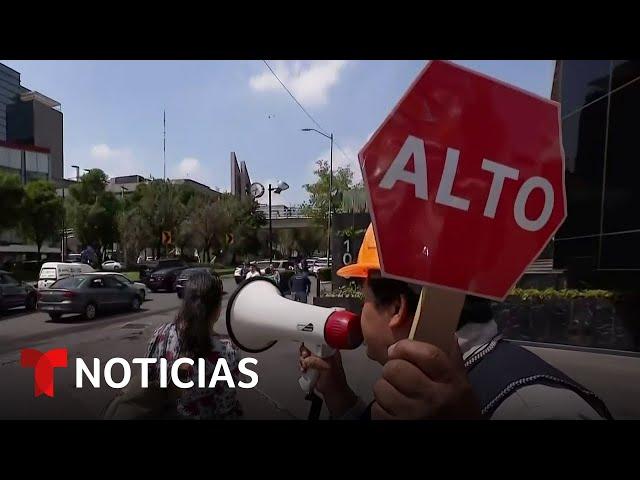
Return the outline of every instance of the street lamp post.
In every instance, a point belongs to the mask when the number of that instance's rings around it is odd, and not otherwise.
[[[333,133],[328,135],[318,130],[311,128],[305,128],[300,130],[307,132],[313,131],[325,137],[326,138],[330,139],[330,170],[329,174],[328,211],[328,229],[327,238],[328,242],[327,247],[327,265],[330,265],[331,261],[331,238],[332,196],[332,180],[333,174],[332,163],[333,141]]]
[[[63,262],[65,261],[66,245],[66,233],[65,216],[66,212],[65,207],[65,188],[64,179],[63,177],[62,186],[62,202],[63,206],[62,221],[62,237],[61,242],[62,240],[61,251],[61,261]]]
[[[61,261],[64,262],[65,260],[67,240],[66,223],[66,211],[65,192],[66,188],[64,183],[67,179],[63,177],[62,180],[62,198],[63,204],[62,227],[62,240],[61,257]],[[76,182],[80,181],[79,180],[79,166],[75,165],[72,165],[72,168],[76,169]]]
[[[268,185],[269,197],[269,254],[270,262],[273,261],[272,235],[272,210],[271,193],[272,191],[279,195],[283,191],[288,189],[289,185],[285,182],[279,181],[277,185],[273,188],[271,184]]]

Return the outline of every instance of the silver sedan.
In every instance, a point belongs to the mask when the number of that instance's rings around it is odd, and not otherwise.
[[[112,275],[101,275],[81,274],[62,279],[54,283],[48,288],[40,289],[38,293],[38,310],[48,313],[52,320],[58,320],[63,314],[81,314],[84,319],[93,320],[99,312],[118,309],[139,310],[142,300],[139,290],[118,280]]]

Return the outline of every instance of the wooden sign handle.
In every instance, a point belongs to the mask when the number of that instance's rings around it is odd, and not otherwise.
[[[420,298],[408,339],[420,341],[432,344],[444,351],[449,354],[453,334],[455,333],[466,296],[464,293],[433,287],[422,287]]]

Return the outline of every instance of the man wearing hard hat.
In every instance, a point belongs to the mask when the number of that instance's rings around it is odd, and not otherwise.
[[[312,368],[321,371],[315,388],[323,395],[332,418],[355,419],[421,419],[444,418],[529,419],[611,419],[604,403],[595,395],[526,349],[501,339],[488,301],[477,297],[467,296],[449,355],[427,343],[408,340],[419,297],[420,286],[382,277],[380,263],[373,229],[371,224],[367,230],[356,262],[337,271],[340,276],[362,282],[364,297],[361,321],[368,357],[384,366],[382,376],[373,387],[374,401],[367,406],[349,387],[339,353],[325,359],[314,356],[302,345],[300,352],[300,366],[302,371]]]

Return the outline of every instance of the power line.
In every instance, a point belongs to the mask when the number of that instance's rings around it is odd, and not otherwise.
[[[264,63],[273,75],[281,85],[284,89],[294,101],[302,110],[313,123],[326,135],[328,135],[326,131],[313,117],[304,107],[297,99],[293,94],[286,86],[271,67],[266,60],[263,60]],[[334,137],[334,142],[345,159],[349,161],[349,156],[347,155]]]
[[[263,60],[264,63],[273,75],[278,81],[285,90],[302,110],[311,120],[324,134],[328,135],[325,130],[302,105],[296,98],[292,93],[280,79],[271,67],[266,60]]]

